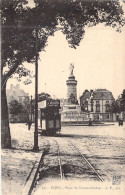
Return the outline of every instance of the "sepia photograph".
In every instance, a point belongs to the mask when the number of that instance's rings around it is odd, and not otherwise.
[[[1,0],[1,41],[1,147],[1,195],[97,195],[125,195],[125,0]]]

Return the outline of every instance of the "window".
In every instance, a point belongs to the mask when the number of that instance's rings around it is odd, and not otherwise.
[[[110,112],[110,105],[108,104],[106,104],[106,112]]]
[[[99,104],[99,101],[96,101],[96,104]]]
[[[100,110],[100,106],[99,101],[96,101],[96,112],[98,112],[99,114]]]
[[[96,116],[99,121],[99,115]]]
[[[93,112],[93,104],[91,104],[91,112]]]
[[[94,104],[93,100],[91,100],[91,112],[93,112],[93,104]]]
[[[100,112],[100,105],[96,105],[96,112]]]
[[[59,113],[59,111],[57,110],[54,111],[54,116],[57,116]]]
[[[69,107],[69,109],[76,109],[76,106],[72,107]]]
[[[109,114],[107,114],[106,117],[106,119],[109,119]]]
[[[45,117],[45,112],[41,112],[42,117]]]

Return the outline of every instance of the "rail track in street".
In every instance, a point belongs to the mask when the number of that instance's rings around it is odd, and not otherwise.
[[[78,147],[76,147],[73,143],[69,141],[70,143],[78,152],[83,158],[83,160],[87,163],[90,168],[91,169],[92,169],[95,174],[96,174],[99,179],[99,180],[103,182],[104,180],[96,170],[93,166],[81,152]]]
[[[75,179],[79,179],[82,181],[86,181],[88,178],[92,181],[99,181],[103,182],[104,180],[101,175],[100,175],[96,169],[88,159],[86,155],[84,155],[81,151],[75,144],[68,140],[63,140],[62,147],[65,145],[65,151],[63,150],[64,148],[61,148],[61,144],[56,140],[51,137],[48,139],[46,139],[46,147],[44,153],[45,153],[42,160],[41,160],[38,172],[36,179],[36,182],[34,179],[34,190],[37,186],[37,182],[38,184],[40,180],[51,179],[57,179],[61,181],[65,181]],[[68,145],[68,148],[65,144],[66,142]],[[67,151],[66,148],[66,146],[67,147]]]
[[[99,181],[103,182],[104,180],[91,163],[88,161],[87,156],[86,156],[82,153],[78,147],[70,141],[66,141],[68,144],[67,152],[71,151],[72,152],[71,156],[72,154],[71,158],[68,158],[69,155],[65,154],[64,155],[64,151],[62,151],[61,147],[57,140],[50,138],[51,139],[47,140],[48,144],[48,150],[46,154],[49,155],[48,158],[48,160],[44,159],[46,158],[46,155],[45,155],[42,163],[41,176],[40,178],[48,177],[51,176],[52,178],[57,177],[55,178],[59,178],[62,180],[70,180],[70,178],[75,177],[76,172],[77,173],[77,168],[78,170],[80,166],[79,174],[76,174],[81,176],[85,174],[86,174],[86,178],[88,173],[88,178],[91,177],[92,177],[98,181]],[[71,164],[75,163],[75,165],[73,165]],[[43,176],[42,174],[43,172]]]
[[[86,162],[89,167],[101,182],[105,181],[104,180],[96,170],[93,166],[81,152],[78,147],[77,147],[70,141],[68,141],[77,151],[81,157],[82,157],[84,162]],[[67,178],[66,179],[68,178],[66,177],[65,176],[66,172],[63,167],[62,165],[61,154],[58,142],[55,140],[53,140],[57,143],[58,151],[59,164],[60,170],[60,175],[61,179]],[[82,163],[83,165],[83,170],[84,168],[84,163]]]

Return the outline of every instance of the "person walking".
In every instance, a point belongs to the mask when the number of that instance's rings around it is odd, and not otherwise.
[[[28,127],[28,130],[30,130],[32,123],[32,121],[30,119],[27,123]]]

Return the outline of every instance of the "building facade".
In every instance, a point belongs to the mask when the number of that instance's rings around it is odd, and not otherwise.
[[[80,98],[80,102],[81,110],[90,114],[92,118],[92,120],[96,121],[100,121],[104,122],[113,121],[113,113],[111,111],[111,105],[114,100],[114,98],[111,92],[105,89],[98,89],[94,91],[92,90],[89,91],[87,90],[84,91],[82,96]]]
[[[30,99],[29,98],[29,94],[27,93],[25,93],[25,91],[21,89],[20,90],[20,85],[18,84],[14,86],[12,83],[10,86],[10,89],[7,89],[7,99],[8,103],[12,100],[14,99],[20,102],[24,100],[24,98]]]
[[[20,104],[22,105],[22,109],[21,109],[20,113],[16,114],[18,113],[14,113],[12,114],[9,109],[9,121],[14,123],[23,122],[21,123],[26,122],[28,122],[29,118],[30,106],[30,98],[28,93],[25,93],[25,91],[21,89],[20,88],[19,84],[15,85],[15,87],[12,83],[10,86],[10,89],[7,89],[7,99],[8,105],[14,101],[15,101],[16,104],[16,101]],[[13,106],[15,106],[14,104]]]

